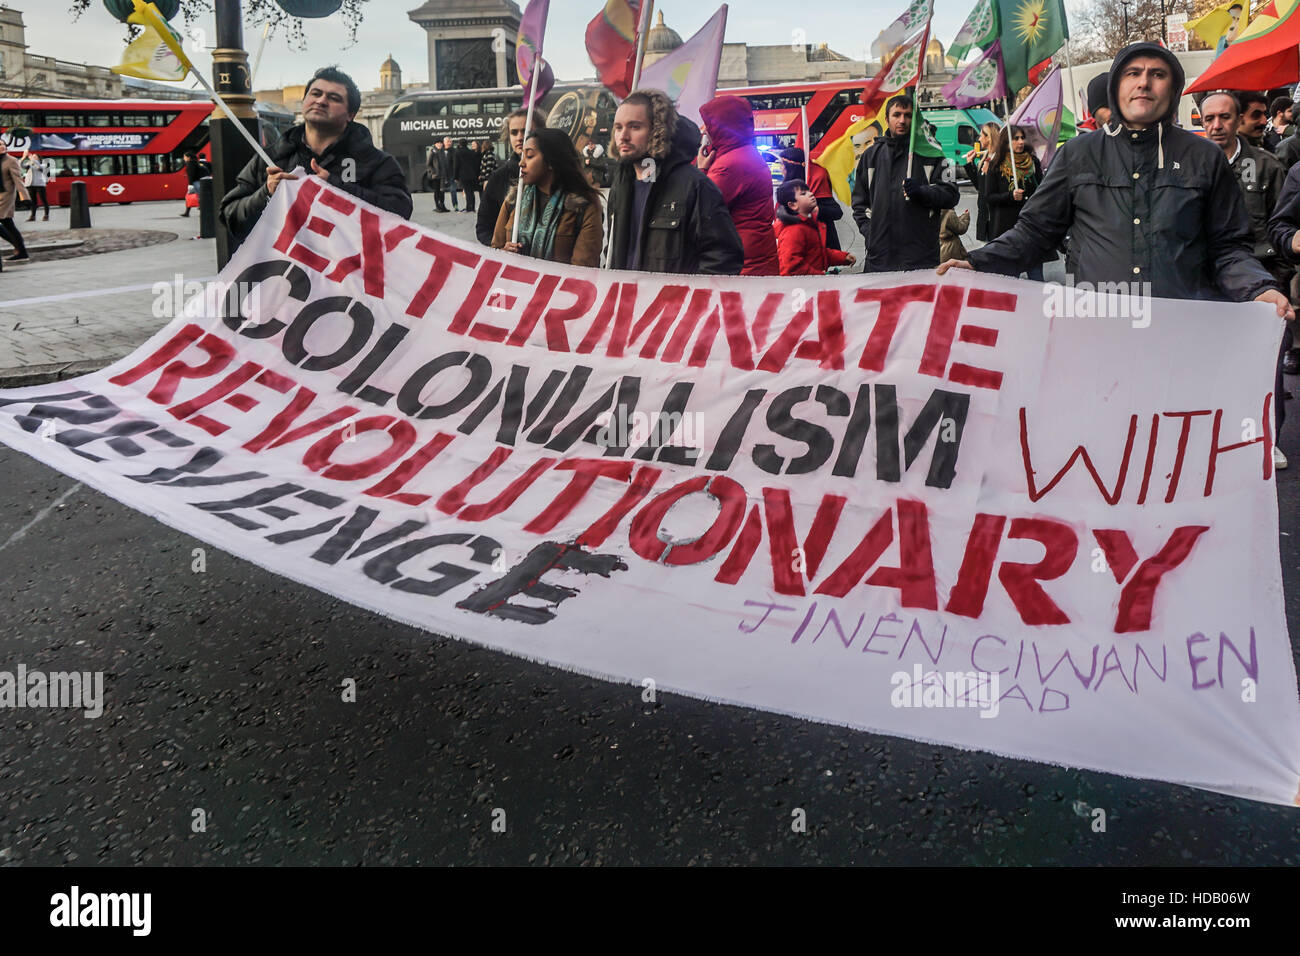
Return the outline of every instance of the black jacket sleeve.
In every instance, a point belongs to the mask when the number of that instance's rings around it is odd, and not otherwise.
[[[854,219],[859,231],[864,237],[868,237],[871,215],[871,202],[868,169],[869,159],[875,151],[869,146],[859,158],[855,174],[854,186],[851,195],[851,206]]]
[[[1284,260],[1291,263],[1300,263],[1300,258],[1293,249],[1292,244],[1296,232],[1300,230],[1300,166],[1294,166],[1287,174],[1273,213],[1268,222],[1269,239],[1273,247]]]
[[[1219,211],[1206,218],[1206,226],[1208,233],[1207,261],[1215,271],[1215,282],[1230,301],[1250,301],[1264,291],[1280,289],[1279,285],[1254,255],[1254,235],[1241,190],[1231,169],[1222,159],[1215,166],[1206,208]]]
[[[409,219],[413,211],[413,201],[400,166],[393,156],[385,155],[371,176],[367,185],[363,185],[359,182],[350,183],[343,181],[341,177],[331,177],[330,182],[344,191],[380,208]]]
[[[704,175],[700,174],[695,207],[694,240],[697,251],[700,275],[739,275],[744,265],[744,251],[741,239],[718,187]]]
[[[271,197],[266,187],[267,167],[260,157],[254,156],[239,173],[235,184],[221,200],[219,214],[220,221],[239,239],[247,236],[268,204]]]
[[[1056,249],[1065,237],[1071,222],[1071,204],[1068,157],[1064,148],[1058,154],[1031,199],[1027,200],[1015,225],[996,239],[969,253],[969,261],[976,270],[1015,276],[1024,270],[1026,262],[1041,262],[1045,251]],[[993,204],[993,190],[989,190],[988,201]]]
[[[926,207],[939,210],[954,208],[958,203],[960,194],[955,182],[947,181],[952,178],[950,161],[944,158],[934,164],[931,170],[928,183],[920,187],[916,192],[915,199]]]

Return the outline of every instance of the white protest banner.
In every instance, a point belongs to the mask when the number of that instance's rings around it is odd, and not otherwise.
[[[1281,326],[1269,306],[1167,301],[963,273],[773,279],[663,276],[564,267],[461,243],[390,216],[312,178],[282,183],[259,226],[217,281],[130,358],[78,380],[0,393],[0,440],[154,517],[276,573],[407,623],[583,673],[890,734],[1294,804],[1300,787],[1300,701],[1283,610],[1271,452],[1271,388]]]

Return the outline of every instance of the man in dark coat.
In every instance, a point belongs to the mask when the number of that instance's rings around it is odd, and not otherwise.
[[[443,141],[443,147],[439,159],[439,171],[442,190],[450,193],[450,204],[453,211],[460,211],[457,187],[455,179],[455,166],[456,148],[451,138],[447,137]]]
[[[639,90],[629,95],[617,109],[613,132],[613,144],[618,160],[608,198],[605,232],[608,242],[608,260],[613,268],[661,273],[739,275],[744,263],[744,248],[718,188],[692,164],[701,143],[700,131],[690,120],[679,118],[671,101],[659,90]]]
[[[455,152],[454,163],[454,174],[457,186],[464,191],[466,200],[465,211],[471,213],[475,212],[475,193],[479,171],[480,157],[476,150],[470,148],[466,140],[460,140]]]
[[[220,219],[232,234],[231,252],[251,232],[281,181],[300,178],[289,171],[300,166],[310,175],[315,175],[362,200],[408,219],[414,207],[403,170],[394,158],[376,148],[366,127],[352,121],[360,107],[361,93],[350,77],[333,67],[319,70],[307,86],[303,101],[304,124],[292,126],[268,152],[277,165],[269,167],[256,155],[239,173],[235,185],[220,201]]]
[[[1027,202],[1014,228],[970,255],[969,262],[951,261],[939,266],[940,275],[952,266],[1015,276],[1024,269],[1024,263],[1055,247],[1069,234],[1067,269],[1079,283],[1140,283],[1143,292],[1157,297],[1271,302],[1280,316],[1295,317],[1275,280],[1255,258],[1250,223],[1239,188],[1221,150],[1208,140],[1173,125],[1184,82],[1183,68],[1175,56],[1156,43],[1131,44],[1117,55],[1110,71],[1111,125],[1068,141],[1057,151],[1036,194]]]
[[[939,227],[943,211],[956,206],[960,195],[951,166],[945,158],[914,156],[909,173],[909,150],[913,108],[911,96],[897,95],[886,104],[887,132],[871,143],[858,159],[851,199],[854,218],[866,243],[863,272],[883,272],[933,268],[939,264]]]
[[[1289,290],[1294,268],[1277,253],[1270,240],[1268,224],[1284,184],[1286,172],[1277,158],[1263,148],[1250,145],[1238,133],[1241,112],[1239,102],[1231,92],[1217,92],[1204,97],[1200,107],[1207,138],[1222,150],[1239,185],[1252,226],[1255,256],[1276,279],[1283,290]],[[1292,331],[1289,324],[1284,332],[1275,375],[1274,436],[1280,436],[1285,418],[1284,358],[1291,354]],[[1281,449],[1274,445],[1274,466],[1280,469],[1287,467],[1287,460]]]
[[[441,141],[435,141],[428,154],[427,161],[428,174],[435,200],[436,212],[447,212],[441,177],[442,156],[443,150]]]

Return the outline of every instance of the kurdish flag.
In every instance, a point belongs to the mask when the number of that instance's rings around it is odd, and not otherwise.
[[[1030,84],[1030,69],[1055,54],[1068,38],[1068,26],[1063,0],[995,0],[1000,28],[1001,49],[1008,88],[1014,92]]]
[[[1187,93],[1220,89],[1243,90],[1269,89],[1294,84],[1300,76],[1300,60],[1296,51],[1300,45],[1300,0],[1271,0],[1257,9],[1249,25],[1238,36],[1187,89]]]
[[[1187,27],[1195,32],[1209,47],[1217,49],[1221,41],[1232,42],[1249,24],[1249,0],[1229,0],[1200,17],[1187,21]]]
[[[1027,144],[1034,150],[1045,170],[1061,141],[1061,131],[1065,113],[1061,72],[1059,67],[1054,67],[1047,76],[1030,93],[1009,118],[1008,125],[1023,127],[1026,131]]]
[[[553,87],[555,80],[551,67],[541,56],[550,0],[531,0],[521,19],[516,44],[516,64],[520,82],[525,90],[525,99],[530,107],[536,105]],[[538,73],[534,82],[534,70]]]
[[[728,14],[728,4],[723,4],[709,21],[694,35],[675,50],[643,69],[641,79],[642,88],[662,89],[674,103],[679,114],[702,126],[700,108],[717,94],[717,82]]]
[[[642,4],[652,0],[607,0],[603,9],[588,24],[585,35],[585,45],[590,61],[596,69],[599,81],[618,98],[623,99],[630,93],[635,66],[638,25],[642,10]]]

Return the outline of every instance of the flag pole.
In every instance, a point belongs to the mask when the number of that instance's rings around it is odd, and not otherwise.
[[[273,27],[272,22],[268,20],[264,27],[262,35],[253,63],[249,76],[249,88],[252,89],[254,80],[259,70],[260,64],[269,35]]]
[[[632,90],[636,90],[639,86],[643,64],[649,20],[653,10],[653,0],[643,0],[640,22],[638,26],[638,32],[635,64],[632,85]]]
[[[248,142],[258,156],[265,162],[268,167],[275,167],[276,165],[257,140],[215,90],[202,75],[200,71],[194,68],[191,63],[190,72],[201,84],[209,96],[227,115],[232,121],[232,126],[238,130]]]
[[[539,48],[538,54],[533,63],[529,85],[528,95],[525,100],[525,106],[527,110],[523,140],[521,144],[520,162],[521,166],[520,178],[517,184],[515,210],[511,242],[518,243],[519,239],[523,186],[522,175],[523,150],[532,131],[532,122],[534,110],[533,99],[535,92],[538,75],[541,71],[541,52]]]
[[[807,114],[807,104],[802,102],[800,107],[801,115],[801,133],[804,153],[805,155],[805,164],[810,160],[811,145],[810,140],[809,126]],[[805,178],[807,175],[807,167],[805,166]]]
[[[1079,107],[1078,92],[1075,88],[1073,81],[1072,64],[1072,60],[1069,45],[1069,38],[1067,37],[1065,43],[1067,83],[1071,93],[1070,98],[1075,100],[1073,112],[1076,128],[1076,133],[1080,114]]]

